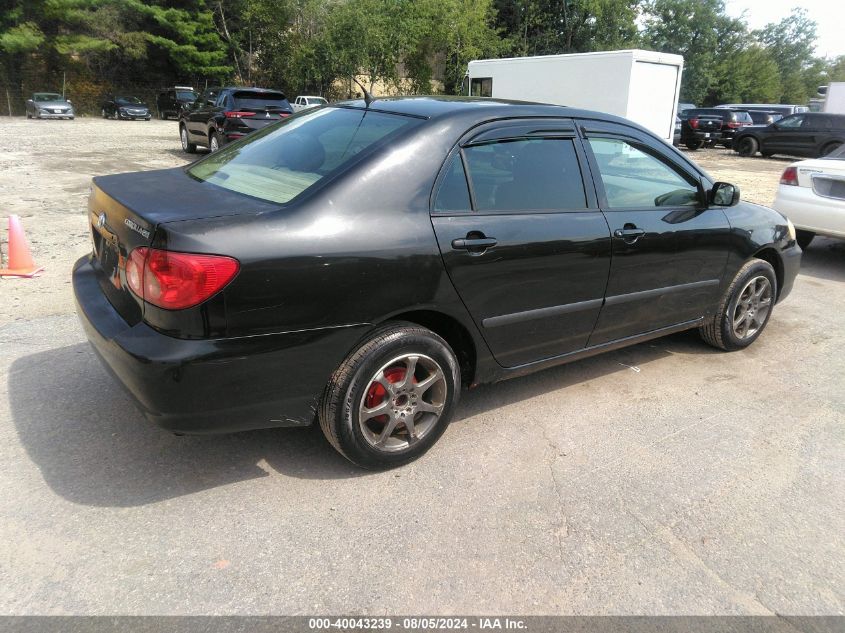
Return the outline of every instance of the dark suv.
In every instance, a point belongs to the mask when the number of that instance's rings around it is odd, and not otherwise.
[[[845,143],[845,115],[807,112],[788,116],[765,127],[756,127],[743,130],[734,138],[733,149],[743,156],[755,156],[759,150],[766,157],[776,154],[784,154],[812,158],[816,158],[827,155]]]
[[[753,125],[753,120],[749,112],[741,110],[733,110],[717,108],[696,108],[685,110],[682,114],[682,137],[681,142],[690,149],[694,150],[706,144],[714,145],[720,143],[729,148],[731,147],[736,132],[743,127]]]
[[[158,113],[160,119],[175,118],[179,118],[183,110],[190,107],[196,100],[199,95],[191,87],[183,86],[175,86],[159,93],[156,100],[156,104]]]
[[[184,110],[180,116],[180,136],[183,150],[189,153],[195,152],[198,145],[207,147],[213,152],[230,142],[289,116],[293,113],[292,107],[281,91],[259,88],[226,87],[224,88],[209,88],[188,108]]]

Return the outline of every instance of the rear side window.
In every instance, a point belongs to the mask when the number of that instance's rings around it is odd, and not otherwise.
[[[348,166],[355,156],[421,124],[421,119],[358,109],[328,108],[311,111],[267,127],[199,161],[186,170],[190,176],[226,189],[276,203],[286,203],[327,176]]]
[[[435,199],[434,210],[438,212],[471,212],[471,203],[464,169],[460,154],[456,154],[453,158],[442,180]]]
[[[492,97],[492,78],[472,78],[470,86],[470,96]]]
[[[699,203],[698,187],[682,176],[670,166],[655,156],[620,139],[600,138],[590,138],[589,144],[593,152],[601,177],[608,205],[611,209],[622,208],[637,208],[691,206]]]
[[[572,210],[585,209],[587,205],[583,181],[572,139],[549,139],[539,138],[506,141],[468,147],[464,149],[469,174],[475,196],[476,211],[541,210]]]
[[[753,123],[753,119],[750,113],[744,111],[742,112],[736,112],[736,118],[737,122],[748,123]]]

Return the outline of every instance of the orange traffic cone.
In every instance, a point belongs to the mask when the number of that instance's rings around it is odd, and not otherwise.
[[[29,278],[34,277],[42,272],[45,268],[36,266],[31,254],[19,217],[13,214],[9,216],[8,227],[8,268],[0,268],[0,277],[22,277]]]

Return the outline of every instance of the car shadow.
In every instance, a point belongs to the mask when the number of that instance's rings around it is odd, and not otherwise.
[[[272,429],[224,435],[176,436],[152,425],[139,413],[121,387],[106,373],[87,344],[78,344],[21,357],[13,362],[9,374],[8,387],[12,417],[22,444],[52,490],[71,502],[90,506],[133,507],[192,494],[224,485],[270,476],[272,470],[289,477],[326,480],[367,476],[371,474],[352,465],[330,447],[316,424],[304,429]],[[488,385],[464,392],[454,422],[470,423],[469,419],[492,409],[543,394],[680,353],[698,354],[719,353],[703,345],[694,333],[684,333],[551,369],[496,385]]]
[[[813,277],[821,279],[840,282],[845,281],[845,240],[838,240],[820,237],[816,237],[803,253],[799,275]]]

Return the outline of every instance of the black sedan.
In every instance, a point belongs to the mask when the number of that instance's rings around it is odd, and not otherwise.
[[[470,98],[398,98],[347,102],[298,113],[183,168],[95,177],[89,204],[94,251],[74,264],[73,283],[79,314],[94,349],[151,420],[178,433],[207,433],[319,423],[333,447],[361,467],[382,467],[404,463],[426,452],[446,429],[463,387],[509,378],[686,329],[698,329],[706,342],[723,350],[742,350],[760,337],[775,307],[791,291],[801,258],[792,223],[772,209],[741,201],[736,186],[714,181],[693,162],[645,129],[618,117],[562,107]]]
[[[283,92],[259,88],[208,88],[190,107],[184,108],[180,115],[179,131],[182,147],[185,152],[194,153],[198,146],[207,147],[212,153],[232,141],[237,140],[254,131],[258,130],[289,116],[294,112]]]
[[[110,95],[105,99],[101,108],[101,116],[104,118],[110,118],[122,120],[144,120],[149,121],[151,118],[151,113],[146,103],[136,96],[120,95]]]

